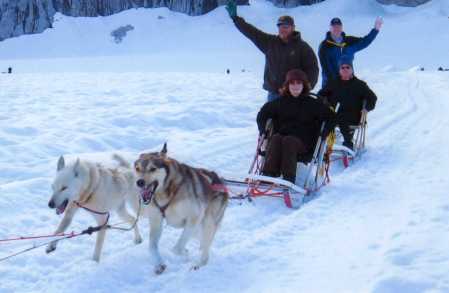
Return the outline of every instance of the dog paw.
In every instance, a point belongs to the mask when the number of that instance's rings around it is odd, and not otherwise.
[[[190,271],[195,271],[199,270],[201,266],[199,265],[195,265],[191,267]]]
[[[164,264],[158,264],[160,265],[156,265],[154,269],[155,274],[158,275],[162,274],[165,270],[166,269],[166,265]]]
[[[134,244],[136,244],[137,245],[142,243],[143,241],[141,237],[139,236],[140,237],[136,237],[134,240]]]
[[[195,271],[199,270],[199,269],[207,264],[207,259],[202,259],[198,261],[191,269],[191,271]]]
[[[48,254],[56,250],[56,245],[50,244],[49,244],[46,249],[46,253]]]

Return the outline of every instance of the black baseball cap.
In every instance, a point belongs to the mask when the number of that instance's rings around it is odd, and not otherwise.
[[[293,26],[294,24],[294,19],[290,16],[287,15],[283,16],[279,17],[279,18],[277,22],[277,26],[286,25],[288,25]]]
[[[340,18],[336,17],[332,19],[330,23],[332,25],[342,25],[342,22]]]

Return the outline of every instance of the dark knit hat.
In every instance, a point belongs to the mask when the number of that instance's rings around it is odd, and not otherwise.
[[[332,19],[330,23],[330,25],[342,25],[342,22],[340,18],[336,17]]]
[[[308,81],[307,75],[301,70],[297,69],[289,70],[286,76],[286,81],[284,81],[288,84],[294,81],[298,81],[302,83],[307,83]]]
[[[342,56],[341,57],[339,61],[339,66],[346,65],[350,65],[352,69],[353,67],[353,58],[349,57],[351,56],[344,55]]]
[[[281,90],[282,95],[286,95],[290,92],[288,88],[290,83],[294,81],[298,81],[302,83],[304,87],[303,92],[303,94],[309,94],[311,89],[310,83],[306,74],[306,73],[301,70],[297,69],[289,70],[286,76],[286,79],[283,86]]]
[[[287,15],[279,17],[278,21],[277,22],[277,26],[285,25],[289,25],[293,26],[294,24],[294,19],[290,16]]]

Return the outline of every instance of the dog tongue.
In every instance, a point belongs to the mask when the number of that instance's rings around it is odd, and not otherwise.
[[[58,215],[62,214],[65,210],[67,206],[67,203],[69,202],[66,201],[58,207],[56,209],[56,214]]]
[[[56,214],[59,215],[63,213],[64,212],[64,208],[62,207],[58,207],[56,210]]]
[[[151,189],[149,188],[145,189],[144,188],[141,192],[141,196],[144,201],[145,202],[149,202],[151,199],[153,193]]]

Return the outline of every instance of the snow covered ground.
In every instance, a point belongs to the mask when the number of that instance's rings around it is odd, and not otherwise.
[[[180,259],[169,252],[180,232],[168,227],[162,239],[162,253],[169,265],[167,273],[158,277],[153,275],[149,258],[146,221],[140,222],[146,237],[144,244],[135,247],[130,233],[113,232],[108,234],[101,265],[90,260],[95,240],[91,237],[74,239],[61,244],[54,254],[47,256],[42,248],[0,264],[1,292],[78,292],[89,289],[100,292],[184,291],[212,291],[369,292],[444,292],[449,290],[449,219],[448,182],[443,176],[449,163],[449,156],[445,147],[449,142],[444,130],[449,124],[447,90],[449,73],[403,72],[399,73],[374,73],[364,76],[379,95],[378,107],[369,118],[368,151],[363,160],[345,171],[335,166],[331,183],[316,200],[297,211],[288,210],[281,201],[270,199],[258,200],[254,203],[231,204],[213,247],[210,265],[197,272],[188,272],[193,259],[198,256],[196,243],[191,243],[189,260]],[[230,75],[210,74],[140,74],[33,74],[13,75],[1,80],[0,85],[9,102],[0,111],[1,160],[0,238],[16,235],[44,234],[53,231],[60,219],[47,206],[57,158],[61,154],[89,159],[110,161],[110,154],[117,151],[133,161],[143,150],[157,150],[166,139],[172,156],[194,165],[211,168],[222,174],[243,175],[248,168],[256,139],[255,115],[264,100],[262,91],[255,86],[259,78],[249,74]],[[81,211],[70,230],[79,231],[92,224],[91,216]],[[26,241],[22,246],[15,243],[1,245],[1,257],[32,244]]]
[[[387,23],[377,41],[358,57],[359,74],[379,95],[378,107],[369,116],[368,151],[360,162],[346,170],[332,165],[332,181],[319,197],[299,210],[289,210],[277,199],[258,199],[253,204],[233,202],[228,209],[222,226],[213,245],[210,263],[199,271],[189,272],[191,265],[198,255],[196,242],[189,244],[190,256],[186,259],[175,256],[170,251],[181,231],[167,227],[161,241],[161,252],[169,266],[162,276],[153,275],[148,248],[148,222],[139,222],[145,242],[137,247],[132,242],[132,233],[114,231],[108,234],[100,265],[92,261],[94,238],[86,236],[62,242],[53,254],[47,256],[42,248],[0,263],[0,292],[198,292],[439,292],[449,292],[449,199],[447,195],[449,183],[445,176],[449,163],[447,128],[449,124],[449,72],[402,70],[417,65],[434,67],[447,60],[449,33],[445,27],[449,10],[446,1],[435,0],[417,10],[382,7]],[[18,74],[0,75],[0,238],[50,233],[61,219],[47,207],[58,156],[64,153],[70,161],[77,157],[110,163],[110,155],[116,151],[133,162],[142,151],[157,150],[167,140],[170,155],[192,165],[210,168],[225,176],[239,177],[247,171],[256,143],[255,115],[266,98],[261,86],[263,58],[232,26],[222,10],[218,10],[206,16],[192,18],[160,9],[131,11],[107,18],[91,19],[62,18],[55,28],[41,35],[19,37],[1,43],[0,66],[8,66],[14,56]],[[325,5],[334,10],[323,13],[319,6],[289,10],[273,8],[269,3],[258,1],[241,13],[269,31],[277,16],[288,12],[296,16],[305,37],[317,45],[331,15],[341,14],[350,32],[361,34],[369,29],[381,6],[370,1],[342,0],[343,9],[336,9],[337,0],[329,0]],[[120,50],[109,38],[108,31],[134,21],[136,36],[125,40]],[[42,242],[0,243],[0,257]],[[90,214],[79,212],[70,230],[79,231],[93,224]],[[196,42],[174,47],[175,41],[167,36],[179,31],[179,24],[184,26],[183,41],[192,38]],[[417,24],[433,32],[420,34],[421,42],[407,30]],[[220,74],[228,64],[233,64],[232,75]],[[149,47],[154,49],[154,55],[138,56]],[[157,27],[146,24],[169,20],[166,25]],[[208,43],[198,37],[202,34],[212,37]],[[252,72],[237,73],[243,66]],[[430,47],[433,53],[420,54]],[[442,44],[431,46],[431,39]],[[401,54],[401,45],[409,50]],[[160,13],[167,18],[156,20]],[[55,56],[60,59],[40,59]]]

